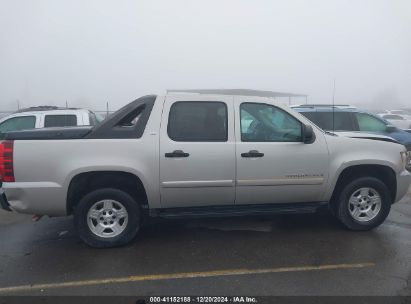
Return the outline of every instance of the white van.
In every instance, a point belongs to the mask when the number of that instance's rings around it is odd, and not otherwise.
[[[61,108],[55,107],[44,106],[40,107],[33,107],[17,111],[17,112],[0,119],[0,132],[6,132],[41,128],[54,127],[88,126],[93,126],[102,121],[103,119],[91,111],[85,109],[69,108]]]

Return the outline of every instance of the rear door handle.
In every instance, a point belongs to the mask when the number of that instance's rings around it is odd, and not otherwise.
[[[175,151],[167,153],[165,153],[165,157],[170,158],[178,158],[189,157],[189,153],[186,153],[181,150],[175,150]]]
[[[241,153],[241,157],[249,158],[260,157],[264,157],[264,153],[260,153],[260,152],[256,150],[252,150],[246,153]]]

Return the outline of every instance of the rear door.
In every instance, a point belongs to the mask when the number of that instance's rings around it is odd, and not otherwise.
[[[176,207],[187,207],[221,205],[234,205],[235,187],[234,183],[235,177],[235,147],[233,101],[232,97],[225,96],[218,98],[192,95],[182,97],[170,96],[166,97],[163,112],[160,133],[160,185],[161,203],[163,208]]]
[[[302,122],[286,111],[268,101],[266,103],[251,97],[236,97],[235,104],[236,129],[237,143],[236,151],[237,171],[236,204],[260,204],[281,203],[314,202],[320,201],[327,186],[329,158],[327,145],[323,133],[314,128],[316,136],[314,143],[304,144],[302,138]]]

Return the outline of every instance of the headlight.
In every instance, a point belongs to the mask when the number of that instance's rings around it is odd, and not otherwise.
[[[401,152],[401,159],[403,164],[405,168],[410,169],[411,167],[411,151],[405,151]]]

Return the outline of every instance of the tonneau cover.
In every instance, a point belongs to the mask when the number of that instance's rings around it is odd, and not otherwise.
[[[53,128],[33,129],[29,130],[15,131],[4,133],[0,133],[0,139],[11,140],[40,140],[73,139],[80,139],[84,137],[91,132],[92,128],[93,127],[88,126],[84,127],[79,127]]]

